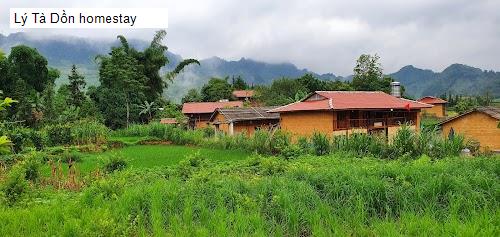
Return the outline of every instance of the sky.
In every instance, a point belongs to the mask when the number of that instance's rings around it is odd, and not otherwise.
[[[305,68],[320,73],[332,72],[337,75],[350,75],[357,59],[363,53],[379,55],[385,73],[391,73],[406,65],[411,65],[436,71],[441,71],[452,63],[461,63],[489,70],[500,71],[500,0],[494,0],[364,0],[314,0],[310,1],[296,0],[257,0],[247,1],[225,0],[143,0],[126,3],[120,0],[79,0],[71,1],[49,0],[39,1],[17,0],[0,0],[0,33],[7,34],[20,31],[9,27],[9,8],[23,7],[138,8],[168,8],[169,20],[166,43],[171,51],[184,57],[201,59],[216,56],[229,60],[238,60],[243,57],[266,62],[290,62],[301,68]],[[53,37],[61,35],[115,39],[117,34],[122,34],[129,38],[152,39],[155,29],[114,30],[35,29],[26,31],[37,37]]]

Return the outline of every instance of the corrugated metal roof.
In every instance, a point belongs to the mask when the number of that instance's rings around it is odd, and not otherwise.
[[[235,96],[237,98],[244,98],[253,97],[254,95],[254,91],[252,90],[237,90],[232,92],[233,96]]]
[[[500,108],[489,106],[485,107],[481,107],[475,108],[464,113],[459,115],[454,116],[438,123],[437,125],[440,126],[451,121],[469,114],[473,112],[481,112],[486,114],[490,116],[495,119],[500,120]]]
[[[227,122],[243,121],[254,120],[278,120],[280,117],[279,113],[269,113],[268,111],[277,107],[250,107],[248,108],[225,108],[217,109],[211,117],[210,121],[214,120],[217,114],[222,114]]]
[[[216,109],[220,108],[233,107],[243,107],[243,102],[241,101],[231,101],[227,102],[195,102],[185,103],[183,104],[182,113],[187,114],[208,113],[213,113]]]
[[[444,100],[443,99],[431,96],[427,96],[422,98],[416,101],[428,104],[444,104],[448,102]]]
[[[410,109],[429,108],[433,106],[431,105],[411,100],[395,97],[380,91],[317,91],[304,99],[304,100],[280,107],[271,111],[273,112],[306,111],[315,110],[347,110],[370,109],[407,109],[409,105]]]

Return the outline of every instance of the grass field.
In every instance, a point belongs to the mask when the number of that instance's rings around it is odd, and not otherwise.
[[[76,167],[83,173],[88,173],[101,167],[106,158],[112,155],[118,155],[124,157],[128,164],[130,169],[139,168],[146,168],[172,166],[178,164],[181,160],[198,153],[213,161],[228,162],[244,159],[248,157],[248,153],[241,151],[231,151],[196,147],[173,145],[136,145],[132,146],[128,146],[120,149],[113,149],[104,153],[90,154],[85,154],[81,161],[76,164]],[[121,138],[122,141],[133,143],[142,140],[138,138],[133,137],[129,138]],[[46,175],[50,174],[50,168],[46,165],[43,169],[43,173]]]
[[[433,161],[426,156],[409,161],[368,158],[355,158],[348,154],[337,153],[326,156],[316,156],[306,155],[290,160],[274,157],[251,155],[239,151],[167,145],[142,145],[127,147],[119,150],[84,156],[81,165],[82,170],[89,171],[98,166],[100,158],[119,151],[130,164],[127,169],[94,179],[79,191],[55,190],[49,186],[33,186],[23,199],[12,207],[0,205],[0,236],[186,236],[433,236],[499,236],[500,213],[500,161],[498,157],[480,158],[461,158],[457,157]]]

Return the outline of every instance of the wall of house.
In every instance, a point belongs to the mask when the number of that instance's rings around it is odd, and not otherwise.
[[[481,112],[476,111],[458,118],[457,118],[442,125],[442,135],[447,137],[452,127],[456,135],[457,134],[463,134],[466,139],[473,139],[479,141],[482,149],[488,148],[494,150],[500,150],[500,128],[497,128],[499,120],[495,119],[488,115]]]
[[[315,131],[320,132],[326,134],[331,134],[333,131],[333,123],[334,113],[331,111],[299,111],[297,112],[293,112],[281,113],[280,116],[281,117],[280,124],[282,130],[287,131],[291,133],[295,136],[311,136]]]
[[[445,108],[444,104],[436,104],[431,108],[424,108],[422,109],[422,113],[424,113],[428,115],[433,115],[437,117],[445,117]]]

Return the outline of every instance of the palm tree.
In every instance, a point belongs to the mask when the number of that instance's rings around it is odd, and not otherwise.
[[[148,123],[151,120],[153,111],[158,109],[155,107],[154,106],[154,102],[149,103],[148,101],[144,101],[144,104],[140,105],[139,106],[141,110],[139,114],[139,115],[146,114],[148,115]]]

